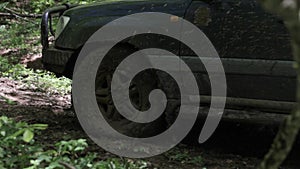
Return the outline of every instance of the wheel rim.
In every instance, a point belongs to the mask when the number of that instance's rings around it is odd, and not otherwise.
[[[119,120],[125,118],[119,114],[114,105],[111,94],[111,83],[112,77],[111,73],[103,72],[104,73],[99,73],[99,74],[96,79],[95,88],[95,92],[97,101],[99,108],[104,115],[108,120]],[[129,88],[129,95],[132,105],[137,109],[141,110],[142,106],[142,101],[141,90],[136,83],[132,83]]]

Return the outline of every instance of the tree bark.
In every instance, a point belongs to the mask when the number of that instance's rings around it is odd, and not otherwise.
[[[286,26],[290,33],[291,37],[291,41],[295,62],[295,66],[297,73],[297,91],[296,96],[297,104],[296,108],[285,120],[282,124],[276,137],[269,151],[265,156],[264,159],[259,166],[259,169],[277,169],[283,162],[286,158],[292,148],[293,145],[299,131],[300,125],[300,0],[260,0],[263,6],[269,11],[279,15],[283,19]]]

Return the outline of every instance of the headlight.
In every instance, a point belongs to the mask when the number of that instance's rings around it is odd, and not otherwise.
[[[70,20],[70,17],[66,16],[61,16],[59,19],[59,20],[56,26],[55,37],[56,38],[59,36],[66,26]]]

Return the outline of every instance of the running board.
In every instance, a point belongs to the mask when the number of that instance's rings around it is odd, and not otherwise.
[[[296,103],[295,102],[281,101],[265,100],[253,99],[239,98],[227,97],[226,100],[226,109],[243,109],[241,110],[253,109],[258,110],[283,114],[289,114],[292,109],[296,107]],[[211,96],[200,96],[200,103],[206,105],[211,103]],[[193,103],[198,99],[195,98],[199,96],[189,95],[191,96],[188,96],[190,103]],[[224,98],[215,96],[217,97],[214,97],[217,102],[223,100]],[[190,104],[186,102],[182,104]]]

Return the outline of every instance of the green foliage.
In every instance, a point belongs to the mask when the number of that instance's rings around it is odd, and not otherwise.
[[[27,14],[31,13],[39,14],[41,13],[48,8],[53,7],[53,6],[65,3],[76,4],[86,4],[98,1],[96,0],[82,0],[84,1],[78,0],[37,0],[24,1],[18,0],[12,0],[9,2],[0,3],[0,11],[5,11],[4,8],[5,7],[10,7],[8,8],[15,7],[16,2],[17,3],[22,4],[18,7],[21,8],[21,13]],[[100,1],[102,0],[97,0]]]
[[[9,62],[8,59],[0,56],[0,71],[1,75],[0,73],[1,76],[2,72],[6,72],[12,68],[12,66]]]
[[[172,151],[171,149],[171,151],[167,153],[167,155],[170,161],[176,161],[182,163],[186,163],[190,164],[201,165],[203,164],[203,160],[201,156],[194,156],[190,155],[188,151],[186,150],[173,149]]]
[[[26,68],[25,67],[24,65],[18,64],[13,65],[5,58],[0,56],[0,77],[7,77],[20,81],[29,87],[35,89],[39,91],[42,91],[50,93],[54,93],[65,94],[70,93],[71,89],[71,80],[68,79],[64,77],[57,78],[54,74],[43,70],[34,70]]]
[[[9,24],[0,26],[0,38],[1,40],[0,45],[0,49],[8,49],[14,52],[7,57],[0,57],[0,77],[8,77],[22,82],[29,87],[34,88],[41,91],[45,91],[49,93],[56,93],[65,94],[71,92],[71,82],[69,79],[61,77],[62,78],[57,78],[54,74],[46,71],[27,69],[24,65],[18,64],[20,57],[29,54],[39,53],[41,52],[38,47],[40,44],[39,31],[39,24],[40,20],[38,19],[33,22],[18,22],[13,20]],[[39,2],[38,0],[33,2]]]
[[[26,49],[31,48],[40,43],[39,38],[33,39],[31,38],[35,37],[39,37],[39,23],[39,19],[33,22],[22,22],[12,21],[8,23],[10,24],[2,25],[0,26],[0,30],[1,48],[6,48],[21,49],[25,50]],[[26,42],[31,41],[31,44]]]
[[[47,128],[47,125],[43,124],[36,124],[30,125],[26,123],[22,122],[16,122],[9,118],[4,116],[3,115],[0,119],[0,168],[20,168],[17,166],[22,166],[29,165],[29,159],[36,158],[36,152],[41,151],[41,147],[35,146],[34,133],[38,133],[39,130],[43,130]]]
[[[32,0],[23,8],[25,8],[29,11],[27,12],[36,13],[41,13],[48,8],[53,7],[53,6],[65,3],[74,4],[86,4],[91,3],[97,1],[97,0],[64,0],[42,0],[36,1]]]
[[[29,4],[31,8],[32,11],[36,13],[40,13],[44,11],[45,9],[55,5],[55,1],[53,0],[40,0],[38,1],[30,1],[30,4]]]
[[[138,161],[134,162],[134,161],[129,159],[125,160],[115,159],[117,158],[112,158],[97,164],[96,166],[95,164],[95,168],[100,169],[142,169],[149,168],[149,164],[147,162],[143,161]]]
[[[10,99],[3,96],[0,96],[1,99],[5,100],[7,104],[11,105],[15,105],[18,104],[14,101]]]
[[[0,3],[0,10],[2,10],[10,3],[8,2],[3,2],[5,3]]]
[[[64,168],[64,163],[81,169],[87,168],[102,169],[141,169],[148,168],[148,163],[141,161],[134,161],[129,159],[119,160],[121,159],[112,158],[104,160],[100,160],[97,153],[86,152],[88,145],[85,139],[62,141],[56,143],[53,148],[47,149],[41,144],[34,140],[35,132],[39,135],[42,133],[37,131],[46,130],[47,125],[43,124],[32,124],[30,125],[24,122],[16,122],[8,117],[2,116],[0,119],[0,169],[18,168],[31,169],[38,169],[42,168],[49,169],[59,169]]]

